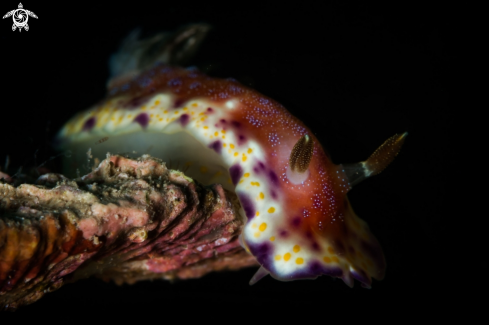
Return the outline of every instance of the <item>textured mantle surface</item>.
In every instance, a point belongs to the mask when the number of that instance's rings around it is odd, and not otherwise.
[[[118,284],[131,283],[146,279],[182,279],[199,277],[211,271],[232,270],[257,265],[255,259],[241,248],[238,238],[244,223],[238,212],[240,205],[235,195],[218,184],[206,187],[199,185],[179,171],[168,169],[161,160],[146,155],[136,160],[117,156],[108,157],[94,171],[80,178],[71,180],[59,174],[44,174],[36,181],[36,185],[24,184],[13,187],[4,173],[4,181],[0,181],[0,310],[11,310],[38,300],[46,293],[57,289],[65,283],[92,276],[114,281]]]

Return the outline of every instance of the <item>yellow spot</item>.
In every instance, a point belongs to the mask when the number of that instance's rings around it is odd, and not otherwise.
[[[328,252],[331,254],[335,254],[335,252],[333,248],[334,247],[329,246],[331,247],[328,247]]]
[[[216,135],[216,137],[220,134],[216,131],[214,134],[215,137]]]
[[[163,114],[164,112],[165,114],[168,113],[168,110],[164,110]]]
[[[275,258],[276,262],[277,261],[281,260],[281,255],[276,255]]]
[[[255,223],[254,224],[253,222],[252,227],[254,230],[257,226],[257,224]]]
[[[154,114],[150,114],[150,118],[153,118],[154,116]]]
[[[185,111],[189,109],[186,107],[183,108],[184,112]]]
[[[178,109],[177,112],[176,110],[174,114],[177,115],[179,113]]]
[[[225,130],[221,130],[221,133],[225,134],[227,132]]]
[[[159,105],[160,103],[159,99],[158,101],[157,99],[154,103],[155,106]]]
[[[123,116],[120,116],[119,118],[119,122],[121,122],[123,120]]]
[[[238,156],[238,152],[235,152],[234,156]]]
[[[111,117],[111,120],[114,121],[115,121],[115,117]],[[74,126],[69,126],[72,128]]]
[[[275,241],[275,236],[271,236],[273,237],[270,237],[270,241],[273,241],[271,242]]]
[[[234,144],[230,144],[230,148],[233,149],[235,148]]]
[[[259,231],[258,233],[257,231],[254,235],[255,238],[258,238],[260,235]]]
[[[270,207],[268,210],[268,213],[274,213],[275,212],[275,208],[274,207]]]
[[[231,154],[232,152],[231,148],[230,150],[229,148],[228,153]]]
[[[327,263],[331,263],[331,258],[330,258],[326,256],[324,256],[323,259],[323,261]]]
[[[260,186],[260,183],[258,182],[251,182],[249,183],[253,186]]]
[[[192,105],[193,107],[197,107],[199,105],[197,103],[193,103]]]
[[[200,167],[200,172],[203,173],[207,173],[208,170],[207,167],[203,166]]]
[[[228,145],[225,143],[222,144],[224,148],[225,147]]]
[[[299,245],[295,245],[293,248],[293,250],[296,254],[297,253],[300,251],[300,246]]]
[[[229,182],[227,183],[233,184],[231,178],[229,177],[227,181]]]
[[[264,192],[260,192],[259,197],[261,198],[259,199],[264,199],[265,197],[263,193]]]
[[[142,105],[141,110],[145,111],[146,110],[146,106],[143,106]]]
[[[338,263],[339,261],[338,257],[334,256],[330,259],[332,259],[332,261]]]
[[[225,139],[225,135],[222,135],[222,139]]]
[[[258,212],[260,211],[258,211],[254,214],[258,217],[260,213]]]
[[[202,128],[207,129],[208,129],[208,126],[205,126]]]
[[[247,154],[251,154],[252,153],[252,149],[250,147],[247,152],[249,153]]]
[[[304,262],[303,258],[297,258],[296,260],[296,264],[300,265],[301,264],[305,263]]]
[[[202,117],[201,120],[201,121],[205,121],[206,117]]]
[[[206,113],[202,112],[200,113],[198,114],[200,115],[204,115]]]
[[[247,160],[247,156],[244,154],[243,153],[242,161],[245,162]]]
[[[267,226],[267,224],[266,223],[262,223],[259,227],[259,230],[263,232],[264,231],[266,230]]]
[[[239,184],[243,183],[244,180],[240,180],[239,183]]]
[[[290,253],[286,253],[285,255],[284,253],[284,260],[286,261],[290,260],[291,256],[291,254]]]
[[[126,117],[128,118],[132,118],[132,114],[130,114]]]
[[[217,171],[214,176],[215,177],[217,177],[221,175],[223,173],[221,171]]]
[[[192,115],[194,115],[196,113],[192,111],[192,112],[189,113]]]
[[[250,175],[250,173],[246,173],[245,172],[244,177],[249,177]]]

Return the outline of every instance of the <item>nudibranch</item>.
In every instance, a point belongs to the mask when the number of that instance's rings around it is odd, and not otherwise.
[[[183,69],[168,64],[177,54],[167,52],[174,44],[166,39],[167,46],[160,46],[161,57],[149,60],[144,52],[162,42],[157,37],[149,41],[138,41],[132,36],[124,45],[121,54],[113,59],[113,77],[109,83],[107,97],[88,110],[73,117],[61,130],[58,137],[61,148],[71,150],[68,167],[72,171],[87,164],[87,154],[99,159],[109,153],[127,153],[150,154],[170,163],[203,184],[220,183],[237,194],[242,207],[241,212],[246,223],[240,238],[243,247],[257,259],[261,267],[249,283],[254,283],[267,274],[283,281],[318,277],[323,274],[341,278],[350,287],[356,278],[364,287],[370,287],[372,278],[380,280],[384,277],[385,261],[381,247],[365,222],[356,216],[350,205],[346,194],[354,184],[383,170],[398,153],[406,134],[396,135],[390,138],[366,161],[350,165],[334,165],[311,130],[277,102],[231,79],[224,80],[209,77],[193,68]],[[178,33],[187,44],[194,44],[203,32],[191,26]],[[131,65],[126,63],[131,52],[133,56]]]

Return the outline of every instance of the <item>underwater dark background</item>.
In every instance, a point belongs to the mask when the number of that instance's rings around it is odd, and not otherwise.
[[[279,282],[268,277],[251,287],[247,283],[256,270],[214,273],[199,279],[175,282],[155,281],[121,286],[92,279],[70,284],[13,314],[0,316],[18,320],[43,315],[79,315],[86,318],[103,311],[114,321],[129,314],[160,321],[197,321],[210,318],[222,321],[225,313],[232,312],[235,318],[244,320],[275,319],[299,316],[306,323],[317,317],[326,320],[341,316],[344,321],[356,318],[399,321],[425,313],[436,318],[439,303],[450,296],[454,241],[447,228],[457,194],[451,189],[450,173],[458,167],[452,151],[458,140],[454,76],[458,58],[455,52],[460,33],[452,8],[408,3],[383,6],[350,4],[334,1],[315,6],[293,5],[258,6],[245,2],[222,5],[161,2],[157,4],[135,2],[128,6],[115,3],[105,5],[85,3],[71,7],[30,1],[23,2],[24,8],[33,11],[40,19],[29,18],[30,31],[11,32],[11,18],[0,21],[2,103],[0,109],[0,166],[9,155],[11,172],[23,165],[23,172],[57,154],[50,144],[56,133],[71,116],[103,98],[108,74],[108,57],[131,30],[141,26],[144,36],[196,22],[208,23],[214,28],[191,63],[211,76],[235,79],[278,101],[310,127],[337,164],[363,161],[386,139],[396,133],[409,132],[405,145],[392,165],[382,173],[357,186],[349,194],[351,203],[358,216],[365,220],[383,247],[387,262],[386,279],[373,282],[372,290],[362,289],[357,281],[351,290],[341,281],[324,276],[312,281]],[[18,2],[4,1],[0,6],[1,15],[17,7]],[[45,163],[48,169],[59,170],[58,158]]]

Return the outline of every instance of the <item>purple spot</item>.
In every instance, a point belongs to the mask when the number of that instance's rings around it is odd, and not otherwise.
[[[241,145],[246,142],[246,138],[242,135],[239,135],[238,138],[238,145]]]
[[[190,84],[189,88],[192,89],[193,89],[197,88],[201,86],[200,82],[192,82],[194,83]]]
[[[236,185],[239,181],[241,178],[243,174],[243,170],[241,166],[238,164],[237,164],[230,167],[229,170],[233,184]]]
[[[217,140],[213,142],[209,145],[209,148],[213,149],[216,153],[221,154],[221,151],[222,145],[220,140]]]
[[[255,208],[251,199],[247,195],[242,193],[238,193],[238,196],[239,200],[248,219],[249,220],[250,220],[255,217]]]
[[[181,85],[182,83],[181,79],[179,78],[174,78],[170,80],[169,80],[167,84],[168,86],[172,87],[176,87]]]
[[[260,168],[264,170],[265,168],[265,167],[264,163],[260,162],[258,164]]]
[[[271,182],[274,186],[279,186],[279,179],[274,171],[270,170],[269,173],[269,178]]]
[[[174,103],[174,108],[178,108],[182,106],[184,102],[184,100],[180,98],[178,99],[176,99]]]
[[[306,237],[309,239],[313,238],[312,237],[312,232],[311,231],[307,231],[306,233]]]
[[[237,121],[233,121],[235,120],[231,121],[231,123],[234,127],[239,128],[241,127],[241,123]]]
[[[320,247],[317,242],[313,242],[312,245],[313,250],[320,252],[318,251],[320,251]]]
[[[299,227],[301,223],[301,218],[299,217],[293,217],[295,218],[291,221],[291,225],[295,227]]]
[[[223,99],[227,98],[230,96],[228,94],[221,92],[220,94],[219,92],[219,97]]]
[[[83,131],[89,131],[94,127],[96,122],[96,118],[95,117],[91,117],[85,122],[83,127]]]
[[[275,191],[273,190],[270,191],[271,196],[273,199],[277,199],[277,195]]]
[[[139,79],[138,82],[139,86],[142,88],[144,88],[150,85],[152,81],[150,78],[146,77]]]
[[[121,103],[121,106],[130,110],[135,109],[140,107],[148,101],[149,97],[147,96],[140,96],[135,98],[134,98],[126,102]]]
[[[181,115],[179,120],[182,126],[183,127],[184,127],[188,124],[190,120],[190,116],[187,114],[183,114]]]
[[[221,124],[222,123],[226,123],[226,120],[224,119],[220,119]]]
[[[141,113],[132,121],[138,123],[144,128],[146,128],[149,122],[149,118],[150,119],[147,113]]]
[[[260,169],[259,171],[258,167],[254,166],[256,167],[253,167],[253,171],[256,173],[259,173]]]
[[[208,113],[212,113],[215,111],[210,107],[208,107],[206,111]]]
[[[288,232],[285,230],[281,230],[279,233],[280,236],[284,238],[288,236]]]

